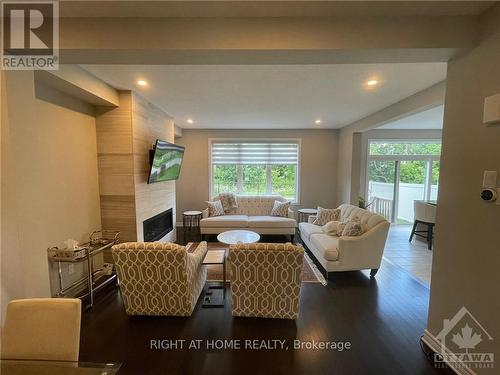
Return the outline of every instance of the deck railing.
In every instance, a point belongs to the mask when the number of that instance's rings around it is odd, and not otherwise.
[[[393,200],[384,198],[377,197],[373,197],[368,208],[371,211],[386,218],[388,221],[392,222],[393,202]]]

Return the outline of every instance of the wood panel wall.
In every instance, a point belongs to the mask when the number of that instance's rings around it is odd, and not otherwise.
[[[169,181],[151,184],[147,184],[149,169],[149,151],[157,138],[172,143],[174,142],[174,121],[160,109],[147,101],[143,98],[137,95],[133,95],[132,105],[133,141],[134,178],[135,192],[136,222],[136,230],[138,241],[143,241],[143,221],[160,213],[170,208],[173,208],[173,219],[174,227],[176,222],[175,207],[175,181]],[[174,242],[176,238],[174,230],[163,238],[162,241]]]
[[[174,142],[174,126],[173,119],[160,109],[148,102],[143,98],[129,91],[121,91],[119,93],[120,107],[110,110],[104,110],[96,116],[98,163],[102,228],[121,231],[121,241],[143,241],[143,221],[169,208],[173,208],[175,224],[175,181],[170,181],[148,185],[147,181],[149,170],[149,150],[157,138],[170,142]],[[175,241],[175,230],[165,236],[162,241]]]

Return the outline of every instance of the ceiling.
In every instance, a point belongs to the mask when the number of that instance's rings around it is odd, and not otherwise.
[[[428,110],[417,113],[398,120],[384,125],[377,128],[378,129],[390,129],[413,130],[440,129],[443,127],[444,105],[441,105]]]
[[[67,17],[324,17],[369,16],[373,17],[382,16],[453,16],[476,15],[480,14],[495,3],[495,1],[81,1],[65,0],[60,2],[60,17]]]
[[[82,65],[85,69],[117,89],[134,90],[173,116],[177,125],[183,128],[256,129],[283,129],[340,128],[390,105],[445,79],[446,63],[407,63],[403,64],[351,64],[329,65],[157,65]],[[145,88],[136,84],[139,79],[147,80],[148,84]],[[366,82],[372,79],[380,81],[376,86],[367,86]],[[317,119],[321,120],[321,124],[314,124]],[[188,123],[188,119],[192,119],[194,123]]]

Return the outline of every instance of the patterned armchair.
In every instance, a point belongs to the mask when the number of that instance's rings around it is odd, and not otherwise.
[[[127,315],[163,315],[186,316],[191,315],[206,281],[206,268],[201,264],[207,251],[207,242],[201,242],[194,252],[188,253],[185,247],[171,243],[153,242],[155,243],[124,243],[113,246],[112,253],[120,283],[120,288]]]
[[[275,244],[257,243],[255,244],[239,244],[230,246],[229,257],[232,273],[231,277],[232,309],[233,316],[240,316],[273,318],[296,319],[299,311],[299,300],[304,249],[300,246],[296,246],[289,243],[285,244]]]

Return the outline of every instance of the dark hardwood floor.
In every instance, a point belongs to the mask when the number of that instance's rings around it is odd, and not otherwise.
[[[375,279],[370,279],[367,272],[350,272],[336,274],[326,287],[319,284],[302,284],[300,312],[297,321],[246,318],[232,318],[230,292],[225,307],[220,309],[203,309],[199,303],[191,317],[130,317],[125,314],[119,292],[113,288],[100,295],[93,310],[85,313],[82,318],[80,360],[96,362],[119,362],[124,364],[118,374],[237,374],[241,373],[264,374],[439,374],[428,361],[420,349],[419,339],[426,325],[429,290],[406,274],[402,269],[384,261]],[[219,350],[206,348],[207,341],[202,341],[202,349],[176,349],[150,350],[150,340],[156,339],[169,340],[226,340],[233,339],[246,340],[286,340],[289,349],[263,350]],[[310,341],[350,341],[352,348],[345,351],[293,349],[293,340]]]

